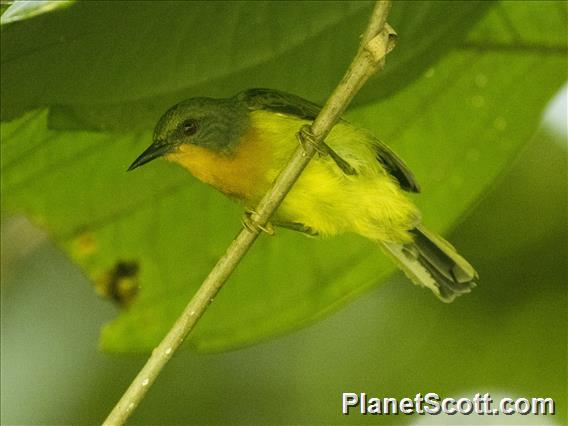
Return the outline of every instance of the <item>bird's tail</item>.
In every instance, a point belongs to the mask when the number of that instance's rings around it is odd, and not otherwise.
[[[440,300],[447,303],[451,302],[459,295],[470,292],[472,288],[476,286],[478,275],[474,268],[461,256],[457,252],[453,246],[440,236],[419,226],[411,231],[415,241],[407,244],[381,243],[386,250],[396,261],[399,266],[414,283],[431,289]]]

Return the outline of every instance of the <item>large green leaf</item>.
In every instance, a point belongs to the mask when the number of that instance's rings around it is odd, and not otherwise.
[[[409,424],[488,424],[492,421],[500,424],[567,425],[566,397],[568,336],[566,248],[568,244],[565,140],[545,137],[541,134],[517,158],[512,169],[453,232],[451,238],[476,266],[484,279],[477,291],[456,303],[445,305],[410,286],[400,273],[330,317],[296,333],[253,347],[218,355],[205,356],[186,351],[177,354],[133,416],[131,424],[171,425],[176,424]],[[94,344],[100,323],[113,315],[107,304],[92,297],[88,282],[50,243],[15,261],[14,251],[20,252],[36,232],[17,219],[2,223],[2,424],[98,424],[108,413],[145,360],[145,356],[107,356],[96,352]],[[365,391],[369,396],[412,397],[416,392],[435,391],[442,397],[471,397],[477,392],[490,392],[492,397],[552,397],[556,403],[555,416],[363,416],[354,411],[348,416],[341,415],[341,391]],[[215,410],[219,395],[223,395],[224,406],[240,410]]]
[[[151,128],[162,112],[178,100],[193,96],[227,96],[248,87],[273,87],[298,93],[317,101],[323,101],[342,75],[352,57],[372,6],[369,2],[79,2],[67,8],[29,20],[2,26],[2,119],[10,118],[33,107],[50,106],[54,111],[53,127],[77,127],[120,131]],[[385,83],[377,81],[360,99],[369,101],[393,92],[414,79],[434,60],[461,41],[491,3],[470,1],[447,4],[435,2],[401,2],[392,12],[391,21],[401,32],[400,49],[391,55],[389,69],[384,75]]]
[[[123,171],[150,139],[148,131],[121,134],[46,130],[47,112],[34,112],[2,127],[2,178],[3,212],[24,212],[43,225],[95,281],[114,269],[118,262],[138,262],[140,290],[132,306],[103,330],[103,348],[115,351],[146,350],[158,342],[239,228],[240,209],[178,169],[162,162],[128,175]],[[564,20],[556,20],[558,3],[499,3],[456,50],[448,52],[448,43],[429,45],[428,54],[418,49],[405,60],[390,58],[387,67],[400,67],[398,74],[384,74],[398,83],[396,93],[383,90],[378,100],[367,94],[380,80],[366,88],[367,104],[350,112],[351,121],[366,126],[401,153],[415,172],[425,192],[415,199],[423,210],[426,224],[438,230],[447,229],[486,189],[535,130],[543,105],[565,79]],[[295,328],[334,309],[382,280],[393,268],[371,243],[351,235],[322,241],[307,238],[282,230],[276,238],[261,238],[204,317],[190,340],[202,350],[221,350],[249,343]],[[269,68],[278,63],[282,69],[270,81],[277,87],[290,88],[288,78],[307,55],[295,49],[263,64]],[[305,71],[306,92],[322,97],[332,77],[319,66]],[[427,25],[405,5],[406,14],[397,29],[412,33],[413,24],[420,30],[417,35],[436,33],[438,26]],[[255,76],[247,72],[235,72],[226,78],[235,80],[224,88],[250,85]],[[10,112],[36,105],[55,105],[53,98],[18,104],[13,96]],[[211,80],[195,85],[197,92],[215,92],[220,77],[213,74]],[[415,59],[417,70],[429,69],[415,78],[400,77]],[[539,16],[551,16],[544,36],[538,22],[528,19],[538,11]],[[121,96],[129,90],[123,80],[121,86],[113,77],[107,83]],[[460,28],[439,26],[461,41]],[[419,3],[439,12],[433,15],[438,22],[442,16],[435,3]],[[62,95],[89,92],[67,88]],[[136,83],[139,69],[130,69],[130,75]],[[450,16],[453,3],[442,3]],[[21,83],[20,89],[25,100],[28,89]],[[344,66],[348,56],[335,58]],[[522,32],[523,39],[508,35]],[[444,57],[432,67],[432,59]],[[71,13],[72,6],[58,14]],[[400,5],[394,4],[394,18]],[[119,119],[115,128],[123,128]],[[71,116],[61,113],[59,119]],[[114,100],[110,93],[105,100]]]

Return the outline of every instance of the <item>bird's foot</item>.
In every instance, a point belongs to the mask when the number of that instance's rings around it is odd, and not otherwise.
[[[318,154],[323,157],[327,155],[328,151],[325,144],[318,144],[315,138],[309,125],[303,125],[300,129],[296,136],[305,153],[307,153],[308,149],[308,145],[311,145]]]
[[[339,155],[328,145],[323,141],[317,143],[309,125],[304,125],[297,134],[297,138],[305,153],[307,153],[307,146],[311,144],[320,157],[330,156],[340,169],[347,175],[357,175],[357,171],[345,160]]]
[[[252,232],[257,233],[261,231],[271,236],[276,235],[273,226],[269,223],[262,225],[257,222],[253,217],[256,213],[254,210],[248,209],[245,212],[241,221],[243,226]]]

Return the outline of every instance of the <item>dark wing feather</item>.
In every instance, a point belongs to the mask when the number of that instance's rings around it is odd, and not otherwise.
[[[245,103],[250,110],[267,110],[291,115],[308,120],[314,120],[321,110],[320,106],[295,95],[271,89],[255,88],[244,91],[238,94],[237,98]]]
[[[320,106],[298,96],[272,89],[258,88],[254,88],[242,92],[237,95],[237,99],[245,103],[250,110],[266,110],[295,116],[307,120],[314,120],[321,110]],[[411,192],[419,192],[420,188],[411,171],[397,155],[385,145],[377,140],[376,148],[378,160],[391,175],[397,179],[402,189]]]
[[[390,174],[397,179],[401,188],[406,191],[410,192],[419,193],[420,191],[420,187],[413,174],[406,164],[388,147],[381,142],[377,140],[377,144],[374,146],[377,153],[377,159]]]

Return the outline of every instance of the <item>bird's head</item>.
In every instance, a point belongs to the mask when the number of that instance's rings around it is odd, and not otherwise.
[[[156,158],[178,152],[186,145],[196,145],[220,153],[230,154],[238,142],[240,137],[248,127],[248,111],[245,105],[234,98],[226,99],[198,98],[191,98],[177,104],[168,110],[160,119],[154,131],[153,142],[131,165],[128,170],[132,170],[151,161]]]

